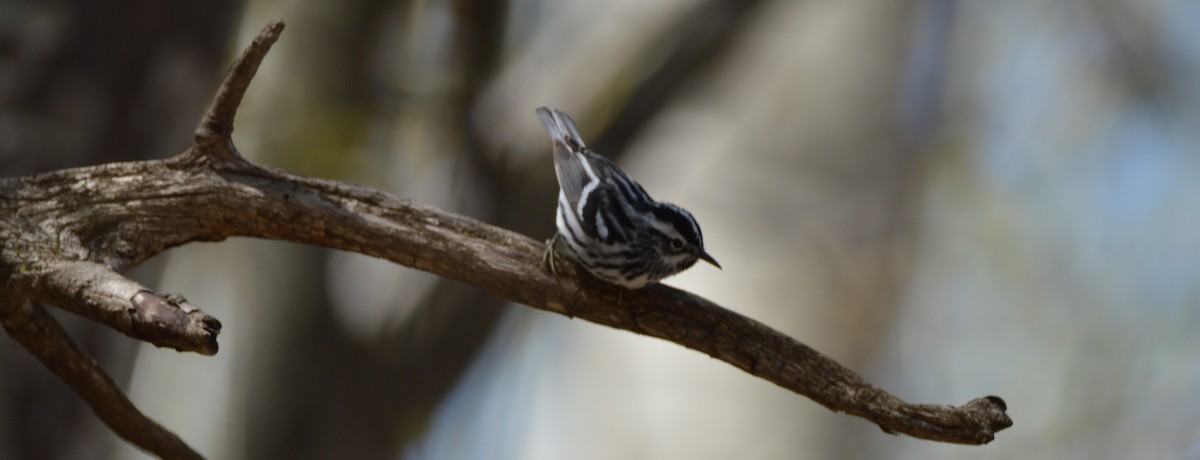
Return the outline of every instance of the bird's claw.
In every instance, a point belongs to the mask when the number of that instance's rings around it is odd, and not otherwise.
[[[552,238],[546,240],[546,246],[543,255],[543,259],[542,263],[543,267],[547,268],[554,277],[557,284],[562,285],[559,277],[557,264],[562,260],[556,250],[556,246],[559,236],[556,232]]]

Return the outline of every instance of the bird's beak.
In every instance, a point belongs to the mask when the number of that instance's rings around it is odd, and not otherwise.
[[[702,249],[699,255],[699,258],[713,265],[719,269],[721,269],[720,264],[710,255]]]

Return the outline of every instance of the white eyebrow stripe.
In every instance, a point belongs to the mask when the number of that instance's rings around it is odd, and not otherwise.
[[[652,214],[646,219],[652,228],[669,237],[681,236],[671,223],[662,221],[652,216]]]

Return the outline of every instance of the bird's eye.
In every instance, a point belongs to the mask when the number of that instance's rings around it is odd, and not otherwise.
[[[679,250],[683,248],[684,244],[683,240],[677,239],[671,239],[670,244],[671,248],[675,250]]]

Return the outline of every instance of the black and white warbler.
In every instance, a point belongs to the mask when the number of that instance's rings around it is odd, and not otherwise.
[[[542,107],[536,112],[552,138],[555,169],[560,188],[556,220],[557,232],[547,243],[545,259],[551,270],[557,275],[554,263],[557,243],[561,240],[570,250],[571,255],[592,275],[602,280],[631,289],[639,288],[685,270],[701,259],[721,267],[704,249],[700,227],[692,215],[678,206],[654,201],[643,188],[614,163],[587,148],[571,118],[563,112]]]

